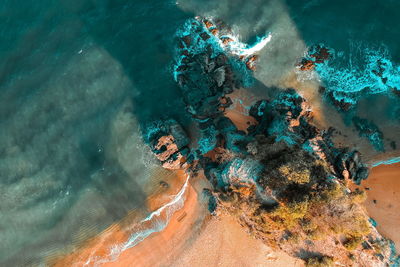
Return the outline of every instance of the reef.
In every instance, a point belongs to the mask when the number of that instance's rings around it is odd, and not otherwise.
[[[348,182],[359,183],[368,177],[369,170],[362,160],[362,155],[351,148],[336,148],[331,140],[332,129],[320,129],[312,124],[313,113],[306,100],[293,88],[281,88],[275,96],[257,101],[249,109],[248,116],[253,117],[257,124],[248,127],[247,131],[240,131],[225,113],[233,101],[227,95],[238,89],[250,86],[256,66],[257,53],[246,53],[242,45],[239,53],[234,49],[236,40],[227,26],[221,21],[198,17],[188,21],[176,35],[177,43],[174,77],[181,90],[191,121],[190,125],[180,125],[173,119],[155,122],[149,126],[145,134],[147,143],[165,168],[174,169],[180,168],[194,174],[202,170],[214,189],[203,192],[209,198],[209,209],[215,217],[222,213],[228,213],[234,216],[249,233],[272,247],[304,260],[306,266],[358,266],[361,262],[366,266],[387,266],[397,257],[392,248],[391,242],[380,235],[360,204],[365,198],[365,191],[349,191]],[[311,69],[329,59],[330,51],[318,45],[308,58],[302,61],[300,68],[304,70]],[[362,119],[354,119],[361,135],[374,140],[380,149],[380,134],[374,125]]]

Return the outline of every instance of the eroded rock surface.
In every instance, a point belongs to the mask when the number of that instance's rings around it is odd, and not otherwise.
[[[186,162],[189,151],[188,147],[189,141],[190,141],[182,127],[174,120],[171,120],[155,122],[153,125],[148,128],[147,141],[156,157],[161,161],[164,168],[171,169],[178,169],[186,167]]]
[[[273,247],[284,251],[309,263],[314,262],[328,265],[353,266],[385,266],[397,257],[391,249],[391,242],[382,237],[371,223],[361,204],[366,194],[360,191],[352,192],[346,187],[350,180],[359,183],[368,176],[368,168],[362,162],[361,154],[351,148],[336,148],[331,140],[332,129],[318,129],[312,122],[313,113],[306,100],[292,88],[284,89],[271,98],[260,100],[250,108],[249,114],[257,123],[248,128],[247,132],[239,131],[229,118],[224,116],[224,111],[232,102],[226,95],[245,85],[257,57],[240,58],[227,48],[235,41],[223,36],[231,30],[221,22],[217,23],[207,19],[198,18],[188,22],[184,29],[177,34],[177,59],[174,76],[181,89],[188,113],[192,119],[191,124],[184,127],[192,129],[190,137],[176,121],[170,120],[149,128],[147,138],[154,153],[167,169],[183,168],[192,173],[202,170],[214,187],[213,191],[203,192],[209,200],[211,213],[217,216],[221,212],[232,213],[248,232]],[[308,59],[313,63],[302,64],[303,69],[330,59],[329,49],[317,47]],[[357,122],[360,126],[360,133],[372,139],[377,130],[363,120]]]

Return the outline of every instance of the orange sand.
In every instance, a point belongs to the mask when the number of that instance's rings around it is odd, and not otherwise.
[[[247,115],[248,113],[245,107],[249,107],[257,101],[257,97],[256,97],[249,92],[244,89],[241,89],[227,95],[227,97],[230,97],[233,102],[232,106],[225,110],[224,115],[230,119],[235,125],[239,130],[247,132],[247,128],[251,125],[254,125],[258,122],[252,117]]]
[[[154,233],[137,245],[122,252],[116,260],[104,262],[101,266],[183,266],[191,267],[198,266],[257,266],[276,267],[303,266],[302,261],[281,252],[274,252],[260,241],[252,238],[245,231],[234,219],[227,215],[223,215],[216,217],[210,217],[205,204],[201,199],[201,193],[204,188],[211,187],[203,175],[196,178],[191,178],[185,194],[186,198],[183,208],[175,212],[166,228],[160,232]],[[133,230],[129,226],[134,223],[134,215],[130,215],[124,221],[114,224],[102,233],[87,242],[69,255],[63,256],[51,261],[53,266],[82,266],[90,259],[98,258],[97,263],[103,259],[107,259],[112,245],[125,243],[128,239]],[[243,104],[237,104],[232,108],[226,110],[225,115],[241,130],[246,130],[249,125],[256,123],[253,117],[247,116],[244,106],[251,105],[252,99],[244,92],[230,96],[242,100]],[[184,183],[186,176],[183,172],[177,172],[177,178],[168,181],[170,188],[161,191],[149,197],[148,206],[151,210],[155,210],[170,200],[172,196],[178,192]],[[95,265],[92,259],[89,266]]]
[[[213,267],[227,267],[236,266],[249,267],[253,266],[274,267],[297,267],[304,266],[302,260],[293,258],[282,252],[276,252],[264,244],[259,240],[254,239],[248,234],[244,230],[232,217],[224,214],[214,217],[209,221],[204,229],[188,248],[182,253],[173,266],[188,267],[202,266]]]
[[[365,206],[370,217],[374,219],[378,224],[377,228],[380,233],[394,241],[398,250],[400,247],[400,189],[400,163],[396,164],[388,165],[381,165],[373,168],[368,179],[362,182],[361,188],[369,188],[371,189],[366,191],[368,196]],[[377,203],[373,203],[375,199]]]
[[[243,115],[243,114],[234,109],[229,109],[225,111],[225,116],[229,118],[235,125],[239,130],[247,132],[247,128],[251,125],[257,124],[254,118],[250,116]]]
[[[152,234],[139,244],[122,252],[117,260],[103,263],[98,266],[180,266],[184,267],[203,266],[261,266],[272,267],[303,266],[301,260],[295,259],[282,252],[274,252],[260,241],[250,237],[240,225],[230,216],[224,215],[213,217],[207,212],[205,203],[199,198],[203,188],[209,188],[208,181],[201,176],[196,178],[192,178],[186,192],[185,206],[173,215],[168,225],[163,231]],[[129,237],[129,224],[133,220],[128,218],[122,222],[115,224],[99,235],[89,241],[72,253],[52,261],[53,266],[83,266],[89,258],[106,259],[111,246],[125,242]],[[151,206],[158,207],[161,199],[167,199],[163,193],[158,196],[150,196]],[[174,184],[175,189],[171,188],[169,192],[178,192],[182,185],[185,177],[182,172],[178,174],[179,183]],[[88,266],[96,265],[92,260]]]
[[[184,207],[173,215],[168,225],[163,231],[150,235],[147,239],[136,246],[127,250],[121,254],[117,261],[106,264],[103,266],[139,266],[144,267],[149,266],[171,266],[171,263],[174,262],[175,257],[183,250],[185,242],[188,240],[190,235],[194,234],[196,227],[200,227],[206,213],[204,208],[198,200],[199,195],[203,187],[207,186],[205,179],[196,178],[192,178],[191,183],[187,190],[185,203]]]
[[[186,193],[186,199],[184,207],[173,215],[169,225],[160,233],[150,235],[145,242],[139,244],[133,248],[127,249],[118,257],[118,261],[105,263],[101,266],[153,266],[161,261],[159,259],[164,259],[166,255],[178,245],[174,240],[186,240],[183,236],[189,232],[191,227],[202,212],[197,202],[197,196],[198,194],[192,186],[188,186]],[[130,225],[137,220],[134,215],[130,215],[120,223],[116,223],[94,238],[90,240],[78,249],[68,255],[52,260],[51,264],[55,266],[83,266],[90,258],[101,260],[109,259],[110,247],[116,244],[122,244],[128,240],[131,233]],[[170,184],[171,188],[167,190],[168,194],[164,193],[149,197],[149,206],[157,208],[162,205],[160,199],[166,199],[170,200],[171,196],[179,191],[187,176],[182,172],[177,172],[175,179],[179,181],[174,184]],[[89,266],[95,265],[92,261]]]

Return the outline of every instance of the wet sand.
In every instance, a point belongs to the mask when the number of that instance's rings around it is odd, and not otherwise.
[[[370,189],[366,191],[368,196],[366,201],[365,206],[370,217],[374,219],[378,224],[377,228],[380,233],[386,237],[392,239],[395,243],[398,250],[400,249],[400,230],[399,232],[400,223],[400,163],[389,165],[381,165],[373,168],[370,175],[367,180],[363,181],[360,187],[363,189],[368,188]]]
[[[201,189],[207,186],[206,180],[199,178],[190,178],[192,179],[186,193],[186,200],[183,208],[175,212],[166,228],[160,232],[155,233],[146,238],[145,240],[134,247],[126,250],[120,255],[116,261],[107,263],[101,266],[141,266],[145,267],[149,266],[172,266],[182,252],[184,253],[185,244],[193,234],[196,234],[201,228],[207,213],[205,205],[202,205],[200,199]]]
[[[134,247],[125,251],[116,261],[105,264],[102,266],[167,266],[182,267],[205,266],[259,266],[272,267],[303,266],[301,261],[293,258],[283,253],[275,252],[260,241],[253,238],[245,232],[243,228],[232,218],[226,215],[214,216],[209,215],[207,210],[199,195],[199,190],[208,185],[204,178],[197,178],[192,184],[188,191],[188,196],[183,209],[176,212],[166,229],[150,236],[146,240]]]
[[[211,187],[203,175],[191,179],[185,194],[186,199],[183,208],[175,212],[165,229],[149,236],[143,241],[135,246],[124,251],[115,259],[111,259],[108,255],[112,246],[126,241],[129,237],[129,223],[132,223],[132,218],[128,218],[122,222],[115,224],[99,235],[87,242],[72,253],[52,260],[51,265],[56,266],[139,266],[143,267],[152,266],[185,266],[189,267],[196,266],[259,266],[273,267],[303,266],[301,260],[295,259],[282,252],[275,252],[260,241],[253,238],[234,219],[228,215],[213,216],[209,214],[206,202],[201,195],[202,189]],[[178,192],[184,181],[184,174],[180,172],[176,178],[179,182],[171,183],[168,195]],[[163,200],[170,199],[164,192],[149,198],[151,206],[158,207]],[[85,265],[90,260],[89,264]]]
[[[284,253],[274,251],[259,240],[252,238],[239,223],[230,216],[225,214],[211,216],[207,209],[207,204],[202,195],[203,188],[211,188],[210,184],[203,175],[191,178],[185,194],[184,206],[173,214],[168,224],[162,231],[153,233],[144,240],[135,246],[125,250],[115,258],[109,257],[110,249],[117,244],[122,244],[128,240],[133,231],[130,225],[138,221],[136,214],[130,214],[123,222],[116,223],[94,238],[86,242],[69,255],[59,257],[50,261],[53,266],[137,266],[145,267],[156,266],[242,266],[291,267],[303,266],[303,262]],[[254,119],[248,115],[248,108],[256,99],[243,90],[231,96],[235,103],[232,108],[226,110],[225,115],[241,130],[245,130],[250,125],[256,123]],[[164,184],[164,190],[160,190],[149,197],[147,205],[150,210],[156,210],[171,199],[181,189],[186,177],[183,171],[178,171],[175,176],[169,177],[167,185]]]
[[[122,221],[114,224],[95,237],[89,240],[77,248],[70,254],[49,259],[50,264],[54,266],[85,266],[85,263],[90,263],[86,266],[92,266],[97,264],[103,266],[154,266],[163,260],[167,260],[166,256],[171,255],[170,251],[172,251],[181,245],[173,240],[183,241],[187,239],[183,236],[189,233],[194,223],[205,214],[201,206],[197,200],[198,193],[194,188],[192,184],[200,183],[199,179],[191,178],[184,195],[186,199],[183,208],[175,212],[166,228],[162,232],[152,234],[141,243],[132,248],[126,249],[115,259],[109,256],[112,247],[117,245],[124,244],[135,231],[133,227],[139,220],[139,214],[134,213],[129,215]],[[171,200],[181,189],[187,177],[183,171],[180,171],[170,177],[165,177],[168,182],[169,187],[149,197],[148,206],[155,210]]]

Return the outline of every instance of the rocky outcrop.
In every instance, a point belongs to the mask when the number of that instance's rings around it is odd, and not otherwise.
[[[343,151],[336,156],[336,160],[334,164],[335,171],[337,176],[341,179],[348,179],[352,180],[359,185],[361,181],[367,178],[369,174],[369,169],[361,161],[361,154],[357,151],[348,151],[348,149],[344,149]]]
[[[258,124],[249,128],[249,132],[253,135],[262,134],[272,135],[276,136],[278,140],[286,140],[286,142],[293,144],[301,144],[316,137],[319,133],[318,129],[310,124],[311,114],[310,109],[304,98],[297,94],[294,89],[287,89],[280,92],[273,101],[265,100],[261,100],[251,107],[249,114],[255,118]]]
[[[174,120],[171,119],[166,121],[155,122],[152,126],[148,127],[147,132],[147,141],[151,148],[157,159],[161,161],[163,167],[169,169],[179,169],[187,167],[187,157],[189,153],[188,144],[189,144],[189,140],[185,132],[179,124]]]
[[[176,68],[175,66],[176,79],[182,91],[188,112],[195,118],[201,120],[218,117],[229,102],[225,95],[231,93],[236,86],[233,76],[233,71],[227,56],[213,41],[209,41],[210,36],[203,26],[201,22],[194,20],[191,25],[193,29],[185,35],[181,37],[180,42],[181,46],[177,48],[178,58]],[[224,98],[225,104],[220,103]]]
[[[333,92],[329,92],[327,95],[329,99],[330,99],[332,103],[338,110],[346,112],[350,110],[354,107],[354,103],[347,101],[346,102],[346,98],[343,98],[339,100],[333,94]]]
[[[315,45],[310,48],[306,57],[302,59],[300,63],[297,65],[299,69],[303,71],[307,71],[314,70],[314,69],[317,63],[318,64],[323,63],[331,57],[331,53],[328,48],[324,47],[320,45]]]
[[[226,35],[231,31],[222,22],[199,18],[188,22],[184,30],[177,34],[177,57],[174,75],[179,86],[191,118],[191,133],[190,140],[181,126],[174,120],[158,122],[148,128],[147,140],[156,157],[160,160],[165,168],[174,169],[183,168],[192,173],[202,170],[215,189],[203,192],[208,201],[210,213],[216,215],[222,212],[228,212],[236,216],[238,220],[251,234],[267,243],[307,262],[335,262],[342,266],[357,266],[361,261],[369,266],[385,266],[390,260],[390,251],[387,240],[380,236],[357,201],[362,198],[362,193],[350,191],[346,186],[349,180],[359,183],[368,177],[368,168],[362,163],[360,153],[350,148],[337,148],[331,140],[332,129],[318,129],[312,122],[312,112],[306,100],[293,89],[278,89],[279,93],[270,98],[258,101],[249,109],[249,115],[257,122],[248,128],[247,132],[239,131],[229,118],[224,116],[224,111],[233,101],[226,95],[245,85],[244,79],[254,67],[257,56],[238,56],[228,49],[234,40]],[[315,46],[301,68],[312,68],[330,58],[329,50],[320,46]],[[374,140],[378,131],[370,122],[358,119],[354,123],[358,126],[360,134]]]

